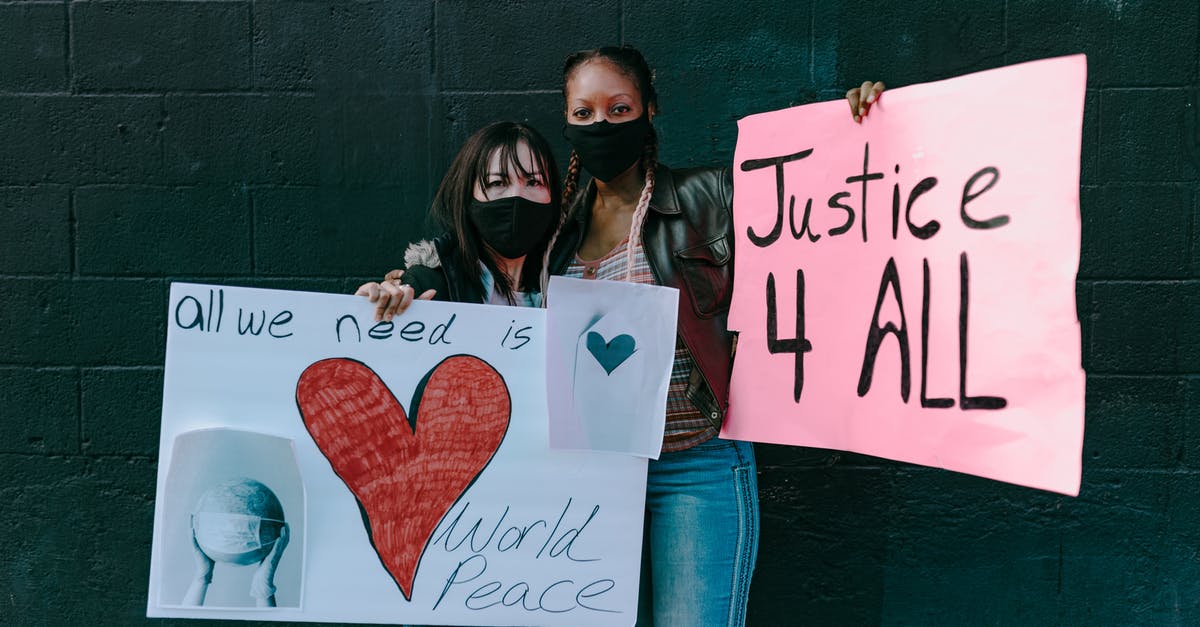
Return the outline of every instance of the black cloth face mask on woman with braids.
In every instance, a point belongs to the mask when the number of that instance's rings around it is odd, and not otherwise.
[[[642,115],[631,121],[614,123],[604,120],[585,125],[564,124],[563,135],[570,143],[578,155],[582,166],[597,179],[606,183],[611,181],[634,165],[643,154],[646,139],[651,127],[648,115],[644,110]]]

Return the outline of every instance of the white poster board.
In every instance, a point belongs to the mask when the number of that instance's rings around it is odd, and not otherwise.
[[[550,412],[550,446],[556,449],[616,452],[658,459],[663,442],[667,396],[675,353],[678,289],[661,286],[614,281],[580,279],[551,276],[548,291],[548,392]]]
[[[631,625],[635,622],[647,460],[623,455],[549,450],[545,382],[545,311],[537,309],[421,302],[390,323],[375,323],[372,305],[360,297],[176,283],[171,288],[157,500],[147,615],[152,617],[473,625]],[[226,451],[206,463],[201,454],[176,443],[212,436],[289,443],[302,484],[298,490],[266,469],[282,465],[279,445],[258,456],[220,444],[201,450]],[[251,562],[238,564],[216,558],[204,604],[189,605],[181,582],[196,580],[198,547],[221,554],[210,546],[224,539],[240,548],[223,557]],[[271,582],[274,607],[262,607],[252,594],[217,589],[253,583],[264,554],[278,563]],[[186,456],[188,483],[168,479]],[[245,503],[268,504],[247,514]],[[281,528],[291,532],[279,551]],[[225,536],[205,526],[215,520]]]

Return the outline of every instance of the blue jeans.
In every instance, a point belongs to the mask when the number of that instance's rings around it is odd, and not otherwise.
[[[759,517],[755,459],[751,443],[716,438],[687,450],[663,453],[659,460],[649,461],[638,626],[710,627],[743,625],[758,545]]]

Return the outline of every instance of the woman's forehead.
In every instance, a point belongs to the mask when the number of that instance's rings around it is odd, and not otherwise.
[[[525,140],[519,140],[515,146],[510,150],[507,145],[499,145],[492,149],[488,158],[488,172],[491,173],[507,171],[510,167],[515,167],[523,172],[540,173],[540,164],[537,156],[530,145]]]
[[[568,98],[575,96],[594,96],[598,93],[608,96],[621,95],[636,96],[640,94],[636,81],[625,72],[617,65],[608,59],[598,58],[584,61],[571,72],[566,83]]]

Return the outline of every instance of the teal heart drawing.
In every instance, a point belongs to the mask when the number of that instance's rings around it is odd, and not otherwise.
[[[636,349],[636,344],[634,338],[627,334],[620,334],[607,343],[599,333],[589,330],[586,341],[586,346],[589,351],[609,375],[632,355]]]

